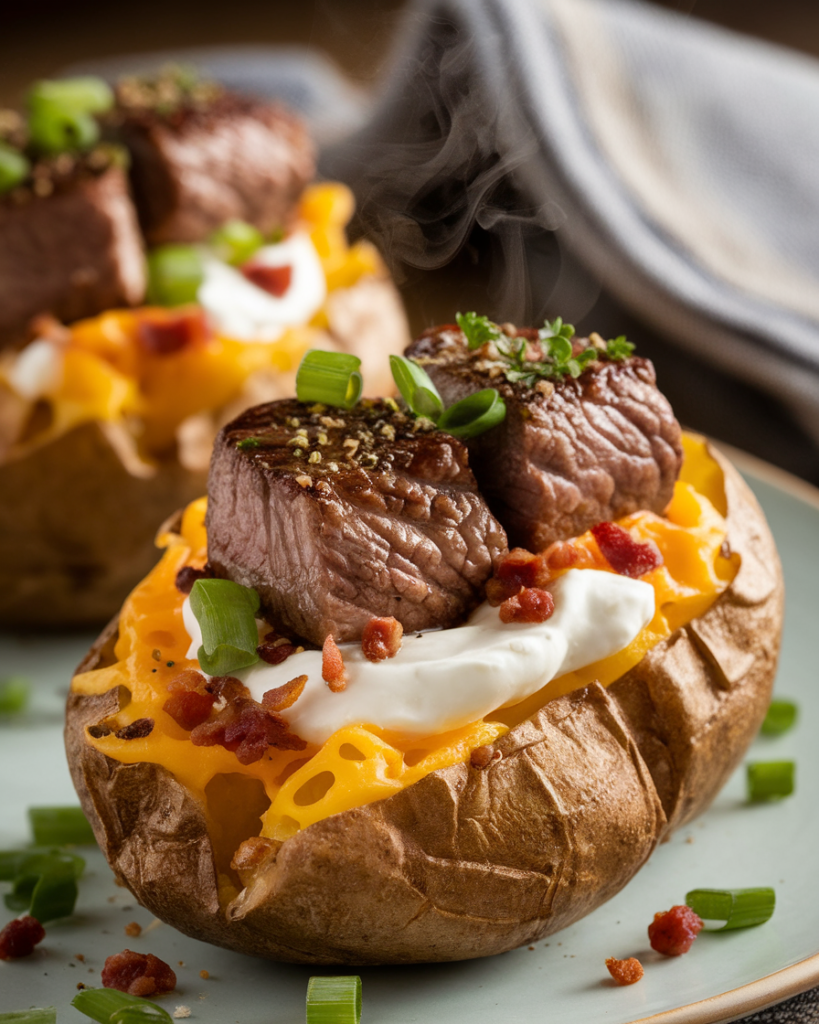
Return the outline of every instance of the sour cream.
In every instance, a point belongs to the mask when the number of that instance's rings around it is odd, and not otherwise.
[[[357,724],[373,725],[407,736],[428,736],[470,724],[501,707],[518,703],[558,676],[600,660],[625,648],[654,616],[655,590],[647,583],[611,573],[588,569],[568,571],[551,585],[556,610],[546,622],[533,624],[503,624],[496,609],[485,603],[476,610],[465,625],[448,630],[406,635],[400,652],[392,659],[372,664],[363,655],[360,643],[339,644],[348,677],[346,689],[334,694],[322,680],[321,651],[305,651],[276,666],[260,663],[236,673],[258,702],[265,692],[305,673],[309,678],[302,694],[293,706],[282,713],[293,732],[310,742],[321,745],[340,728]],[[187,657],[195,659],[201,643],[201,630],[186,598],[183,609],[184,623],[192,641]]]
[[[56,391],[62,381],[64,356],[61,348],[53,342],[44,338],[39,338],[27,345],[16,358],[7,373],[7,380],[10,386],[22,397],[29,400],[35,400]]]
[[[251,283],[239,270],[211,256],[204,257],[204,278],[198,290],[197,299],[213,329],[223,336],[240,340],[273,342],[279,338],[287,327],[306,324],[322,305],[327,294],[326,279],[319,257],[308,234],[296,231],[283,242],[262,247],[253,256],[253,263],[272,267],[287,266],[292,267],[292,278],[287,290],[280,298]]]

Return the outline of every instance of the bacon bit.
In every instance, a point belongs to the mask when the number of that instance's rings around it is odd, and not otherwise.
[[[207,336],[207,330],[202,310],[189,310],[181,312],[172,312],[160,310],[152,310],[140,315],[137,324],[137,340],[144,350],[150,354],[164,356],[179,352],[194,345],[203,343]]]
[[[169,965],[154,955],[137,953],[126,949],[122,952],[108,957],[101,973],[102,986],[111,988],[136,996],[142,997],[165,994],[174,990],[176,986],[176,975]]]
[[[633,984],[642,979],[644,975],[644,970],[639,960],[634,957],[625,959],[607,958],[605,963],[611,976],[618,985],[625,986]]]
[[[524,588],[543,588],[551,578],[549,567],[542,555],[536,555],[522,548],[514,548],[506,555],[497,566],[494,577],[487,582],[486,589],[487,601],[495,608],[508,599],[515,596]]]
[[[498,750],[493,751],[491,747],[487,746],[481,746],[476,748],[471,752],[470,759],[470,763],[472,767],[478,770],[482,770],[502,758],[502,753]]]
[[[176,588],[183,594],[189,594],[196,580],[209,578],[209,572],[205,569],[197,569],[191,566],[183,566],[177,573],[175,579]]]
[[[401,650],[403,635],[403,625],[394,618],[395,617],[374,617],[369,620],[363,629],[362,638],[362,652],[367,659],[372,662],[378,662],[395,656]]]
[[[580,559],[580,554],[575,546],[565,541],[556,541],[543,552],[542,557],[550,569],[554,571],[563,570],[570,568],[576,564]]]
[[[200,979],[207,980],[210,978],[209,970],[208,972],[205,968],[199,972]]]
[[[235,754],[240,763],[247,765],[260,760],[265,754],[269,746],[287,750],[303,750],[306,746],[305,741],[290,732],[287,722],[274,712],[267,711],[252,699],[240,697],[227,704],[214,718],[195,727],[191,732],[191,740],[195,746],[221,745]]]
[[[663,564],[663,558],[655,544],[636,542],[627,531],[611,522],[604,522],[592,527],[591,531],[603,555],[616,573],[633,578],[639,577]]]
[[[657,912],[653,921],[647,929],[651,947],[656,951],[668,956],[677,956],[688,952],[694,940],[705,924],[700,917],[686,905],[676,905],[666,912]]]
[[[185,690],[195,690],[202,692],[206,683],[205,676],[199,671],[192,669],[185,669],[180,672],[166,685],[169,692]]]
[[[124,740],[130,740],[147,737],[153,731],[154,725],[154,720],[150,718],[142,718],[134,721],[118,730],[115,734],[116,738]]]
[[[0,960],[8,960],[21,958],[32,954],[36,945],[44,939],[46,933],[41,923],[34,917],[27,915],[10,921],[0,932]]]
[[[207,720],[211,712],[215,698],[210,694],[185,690],[181,690],[173,693],[163,705],[163,709],[183,730],[190,731]]]
[[[261,704],[266,711],[277,712],[284,710],[292,706],[301,695],[308,680],[308,675],[300,675],[277,688],[271,689],[263,694]]]
[[[283,663],[289,656],[296,652],[296,646],[288,641],[282,642],[281,638],[275,638],[275,634],[273,634],[274,640],[267,636],[257,648],[256,652],[260,658],[270,665],[277,665]]]
[[[253,284],[276,297],[282,297],[291,286],[293,269],[291,265],[271,266],[258,263],[246,263],[241,268],[241,272],[245,278]]]
[[[125,934],[129,937],[139,937],[142,932],[142,928],[140,924],[136,922],[131,922],[124,927]]]
[[[324,642],[322,652],[322,677],[332,692],[341,692],[346,688],[347,674],[341,653],[332,635],[328,634]]]
[[[250,699],[249,690],[236,677],[228,676],[212,677],[205,685],[205,691],[213,695],[217,700],[222,699],[228,702],[244,699]]]
[[[554,600],[552,594],[548,591],[536,588],[525,588],[516,595],[507,599],[501,604],[499,613],[501,621],[505,623],[538,623],[546,621],[554,613]]]

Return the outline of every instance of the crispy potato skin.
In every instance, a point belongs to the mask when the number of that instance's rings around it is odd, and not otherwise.
[[[99,626],[112,617],[134,585],[154,567],[161,554],[153,542],[158,525],[173,512],[201,495],[206,489],[207,471],[189,472],[172,456],[159,462],[154,476],[140,478],[129,473],[97,424],[89,423],[78,427],[24,457],[0,464],[0,624],[15,626]]]
[[[482,771],[463,763],[436,772],[390,798],[320,821],[279,845],[273,843],[245,890],[221,912],[211,848],[201,809],[164,768],[146,764],[120,765],[87,745],[84,730],[117,710],[119,695],[69,698],[66,737],[69,763],[82,804],[115,871],[149,910],[190,935],[251,954],[303,964],[376,964],[458,960],[501,952],[546,936],[582,917],[620,890],[670,832],[706,808],[743,755],[767,709],[777,658],[783,606],[783,585],[776,550],[761,511],[740,476],[718,453],[713,453],[724,469],[728,504],[728,542],[743,561],[733,584],[706,613],[653,649],[640,664],[606,690],[596,684],[553,701],[496,742],[504,757]],[[102,636],[81,669],[105,663],[111,632]]]

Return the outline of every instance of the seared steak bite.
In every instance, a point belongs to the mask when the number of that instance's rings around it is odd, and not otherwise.
[[[199,99],[186,95],[168,108],[137,103],[132,90],[119,90],[120,105],[115,116],[117,138],[127,146],[132,157],[131,178],[141,223],[149,244],[204,241],[213,230],[232,218],[247,221],[266,234],[285,227],[292,219],[295,203],[315,170],[313,146],[302,122],[278,105],[233,94],[216,88]]]
[[[285,400],[251,408],[223,429],[216,441],[211,464],[207,521],[209,564],[215,574],[256,589],[271,621],[321,646],[329,634],[339,641],[358,640],[371,618],[393,616],[408,631],[458,624],[483,598],[483,586],[506,549],[506,536],[477,491],[464,446],[456,438],[417,423],[388,400],[363,400],[352,412]]]
[[[83,157],[64,154],[36,164],[28,181],[0,198],[0,346],[24,340],[33,317],[47,313],[65,322],[89,316],[113,307],[138,304],[144,297],[145,275],[143,247],[123,170],[110,162],[104,148]]]
[[[670,500],[682,460],[681,431],[669,404],[656,387],[653,364],[639,357],[611,360],[603,353],[577,377],[509,382],[505,372],[510,364],[499,356],[493,340],[470,352],[458,326],[450,325],[426,331],[405,353],[425,367],[447,405],[485,387],[497,387],[508,408],[502,424],[468,441],[471,466],[489,506],[508,532],[510,543],[537,552],[555,541],[578,535],[594,525],[644,508],[661,514]],[[506,333],[528,340],[527,360],[536,363],[545,353],[535,330],[518,330],[505,324]],[[587,338],[573,344],[575,354],[589,345]]]

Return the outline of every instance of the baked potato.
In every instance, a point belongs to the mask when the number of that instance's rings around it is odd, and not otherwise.
[[[663,628],[654,621],[623,654],[553,682],[532,697],[444,740],[445,756],[429,750],[399,753],[394,777],[387,768],[365,798],[338,798],[328,815],[320,750],[282,752],[268,793],[259,774],[219,747],[194,748],[160,709],[170,675],[191,664],[173,580],[181,565],[204,564],[203,506],[195,503],[169,534],[166,558],[99,639],[75,675],[67,709],[66,740],[69,766],[84,810],[117,877],[152,913],[191,936],[251,954],[300,964],[387,964],[457,960],[498,953],[544,937],[572,923],[617,893],[672,832],[707,807],[744,754],[767,709],[776,665],[783,610],[783,583],[774,542],[755,499],[735,469],[701,440],[689,437],[677,513],[697,530],[695,508],[709,508],[704,553],[710,583],[702,590],[682,585],[678,605],[657,605]],[[289,792],[285,811],[272,817],[271,791]],[[157,727],[148,736],[139,728],[148,708]],[[640,530],[639,514],[627,523]]]

